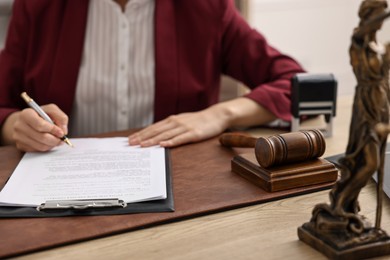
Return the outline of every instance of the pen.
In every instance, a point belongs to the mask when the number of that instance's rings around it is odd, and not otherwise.
[[[33,109],[45,120],[50,123],[54,125],[54,123],[52,120],[43,110],[33,99],[28,96],[26,92],[23,92],[22,94],[21,92],[21,96],[29,106]],[[73,145],[70,141],[66,135],[60,138],[60,139],[70,146],[73,147]]]

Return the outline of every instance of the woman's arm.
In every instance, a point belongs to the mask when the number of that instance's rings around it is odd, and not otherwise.
[[[177,115],[171,116],[144,129],[130,136],[129,141],[130,145],[136,145],[147,146],[160,145],[164,147],[172,147],[188,143],[196,142],[207,139],[222,133],[226,129],[232,127],[241,127],[264,124],[272,121],[277,118],[270,112],[249,98],[241,97],[228,101],[219,103],[199,112],[184,113]]]
[[[158,144],[168,147],[199,141],[218,135],[228,128],[242,126],[254,126],[268,123],[277,118],[291,120],[291,107],[290,98],[291,84],[290,80],[293,75],[304,71],[300,65],[293,59],[270,46],[262,35],[250,27],[237,12],[232,1],[220,1],[226,5],[217,10],[222,10],[220,23],[221,33],[220,51],[221,71],[243,83],[252,89],[250,93],[243,97],[213,105],[199,112],[183,113],[169,117],[148,127],[141,131],[129,136],[129,143],[133,145],[149,146]]]

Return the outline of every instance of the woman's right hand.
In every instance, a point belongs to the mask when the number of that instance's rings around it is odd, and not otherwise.
[[[15,145],[20,150],[27,152],[32,152],[37,151],[42,152],[50,150],[62,143],[60,138],[67,134],[67,129],[68,119],[67,115],[54,104],[50,104],[41,107],[50,117],[54,121],[55,125],[52,124],[46,121],[37,114],[33,109],[29,108],[10,114],[5,121],[1,130],[1,140],[3,145]]]

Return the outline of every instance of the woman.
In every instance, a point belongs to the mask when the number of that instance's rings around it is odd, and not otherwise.
[[[203,140],[219,134],[228,127],[257,125],[267,123],[277,118],[290,121],[290,77],[304,70],[293,60],[270,46],[263,36],[248,26],[236,10],[232,0],[204,0],[200,1],[148,0],[115,1],[111,0],[15,0],[5,48],[0,56],[0,140],[2,144],[12,144],[24,151],[48,151],[60,143],[59,138],[68,132],[68,114],[70,118],[70,136],[90,135],[95,133],[146,127],[128,138],[131,145],[149,146],[158,144],[169,147]],[[217,104],[221,74],[226,74],[244,83],[252,89],[247,96]],[[51,126],[30,109],[26,109],[19,95],[25,91],[41,105],[52,104],[43,107],[58,126]]]

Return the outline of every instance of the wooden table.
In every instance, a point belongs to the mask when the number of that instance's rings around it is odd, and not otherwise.
[[[18,257],[17,259],[301,259],[326,259],[323,255],[297,239],[297,228],[310,219],[312,209],[317,203],[328,202],[328,190],[309,194],[209,215],[112,236],[108,237],[65,246]],[[348,131],[352,101],[350,97],[339,97],[337,116],[334,122],[334,136],[326,139],[327,145],[325,156],[328,156],[344,152],[348,137]],[[375,197],[375,184],[372,180],[362,191],[359,200],[362,207],[362,213],[373,223],[375,219],[376,202]],[[384,205],[382,220],[382,228],[390,233],[390,203],[386,197]],[[275,131],[264,129],[250,131],[257,136],[267,136],[275,133]],[[386,256],[379,259],[388,259]]]

